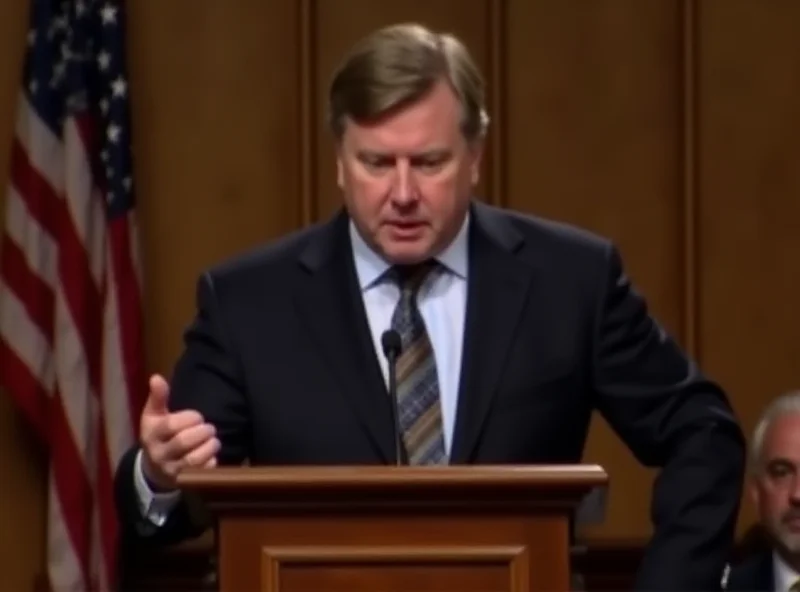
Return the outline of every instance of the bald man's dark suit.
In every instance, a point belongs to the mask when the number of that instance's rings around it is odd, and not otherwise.
[[[731,569],[725,589],[732,592],[774,592],[775,586],[772,552],[761,552],[749,558],[740,564],[735,566]]]

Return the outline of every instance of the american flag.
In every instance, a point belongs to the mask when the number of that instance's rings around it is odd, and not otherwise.
[[[52,591],[111,589],[115,575],[117,526],[113,502],[113,471],[125,449],[134,441],[144,390],[140,275],[134,207],[127,79],[125,65],[123,4],[117,0],[32,0],[27,46],[12,147],[5,227],[0,248],[0,381],[39,434],[49,453],[47,525],[47,580]]]

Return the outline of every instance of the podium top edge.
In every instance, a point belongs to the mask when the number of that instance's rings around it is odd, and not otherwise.
[[[216,489],[230,487],[273,487],[306,485],[342,487],[375,485],[392,486],[422,486],[436,484],[447,486],[470,485],[526,487],[535,486],[577,487],[582,488],[603,487],[608,484],[608,475],[601,466],[588,464],[570,464],[566,465],[479,465],[423,466],[365,465],[349,466],[260,466],[218,467],[211,469],[188,469],[179,474],[178,485],[182,488]]]

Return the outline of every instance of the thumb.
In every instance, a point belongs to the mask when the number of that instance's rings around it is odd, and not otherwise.
[[[150,390],[143,413],[150,415],[162,415],[168,413],[167,403],[169,394],[169,385],[161,375],[156,374],[151,377],[149,382]]]

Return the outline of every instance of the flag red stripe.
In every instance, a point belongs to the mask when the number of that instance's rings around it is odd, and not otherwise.
[[[91,520],[94,497],[86,472],[86,468],[79,450],[61,399],[61,394],[58,390],[52,401],[49,427],[53,444],[50,448],[51,462],[51,469],[54,477],[56,493],[60,501],[66,529],[69,535],[75,554],[79,561],[84,581],[88,581],[91,552]],[[87,436],[81,433],[78,437],[82,440]]]
[[[49,427],[48,411],[49,397],[45,388],[34,375],[29,367],[19,357],[4,339],[0,339],[0,381],[5,391],[13,394],[16,402],[25,418],[33,427],[42,442],[49,442]]]
[[[73,319],[73,325],[79,334],[89,372],[89,384],[95,393],[99,392],[101,383],[101,366],[103,307],[102,296],[89,267],[89,261],[83,244],[70,217],[65,211],[59,234],[60,253],[59,262],[59,275],[65,300]]]
[[[11,148],[11,158],[10,181],[27,207],[30,215],[34,218],[47,234],[56,237],[63,208],[63,203],[55,190],[36,168],[32,166],[25,151],[19,140],[15,138]]]
[[[54,295],[49,285],[44,282],[40,276],[31,270],[23,252],[15,242],[6,237],[3,241],[0,251],[0,272],[5,279],[6,284],[24,306],[33,323],[37,326],[52,345],[53,322],[54,312]]]

